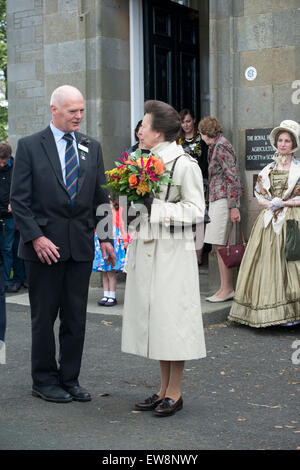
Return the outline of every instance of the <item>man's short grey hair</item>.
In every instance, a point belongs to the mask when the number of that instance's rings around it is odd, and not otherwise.
[[[50,101],[50,106],[54,105],[55,106],[62,106],[64,103],[66,96],[70,94],[70,93],[74,94],[78,94],[82,95],[80,91],[77,88],[70,85],[62,85],[54,90],[51,96]]]

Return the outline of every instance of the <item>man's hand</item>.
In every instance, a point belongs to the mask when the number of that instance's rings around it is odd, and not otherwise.
[[[230,212],[230,216],[231,222],[240,222],[241,218],[240,216],[240,212],[238,208],[231,208]]]
[[[103,259],[105,260],[107,264],[111,264],[112,267],[114,267],[116,263],[116,255],[113,247],[111,243],[109,242],[101,242],[100,245],[101,250]]]
[[[60,255],[58,251],[60,247],[58,247],[52,243],[49,239],[44,236],[42,236],[32,240],[33,247],[36,252],[39,259],[42,263],[48,262],[47,263],[48,265],[52,265],[52,261],[56,263],[60,257]]]

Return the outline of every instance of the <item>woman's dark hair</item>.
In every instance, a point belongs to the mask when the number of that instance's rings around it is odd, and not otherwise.
[[[152,122],[152,129],[158,132],[163,133],[166,141],[171,142],[177,140],[181,125],[180,117],[177,111],[170,105],[164,102],[156,100],[149,100],[145,102],[144,110],[146,114],[151,114]]]
[[[140,128],[142,124],[142,120],[140,120],[137,124],[135,129],[134,134],[136,141],[139,142],[139,139],[137,135]]]
[[[184,118],[188,115],[190,115],[193,120],[195,120],[194,127],[194,133],[193,138],[195,138],[197,134],[197,127],[196,123],[195,116],[192,110],[191,110],[187,108],[183,108],[179,113],[180,118],[181,120],[181,124],[184,120]],[[180,133],[180,138],[184,140],[185,138],[185,134],[181,126]]]
[[[287,130],[280,130],[275,136],[274,144],[277,149],[279,147],[277,147],[279,136],[282,134],[287,132],[289,135],[292,141],[293,147],[292,145],[292,150],[297,148],[297,143],[295,138],[293,134]]]

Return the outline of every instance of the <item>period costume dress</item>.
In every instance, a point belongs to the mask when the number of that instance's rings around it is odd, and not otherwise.
[[[234,299],[228,320],[237,322],[254,327],[265,327],[300,320],[300,261],[286,261],[284,251],[286,236],[286,221],[290,218],[296,219],[300,223],[300,207],[284,207],[278,212],[273,212],[269,209],[262,210],[253,226],[247,248],[240,267]],[[277,170],[274,162],[270,163],[260,172],[255,189],[255,194],[258,200],[265,198],[270,201],[274,196],[284,200],[300,198],[300,162],[293,157],[289,171]]]
[[[161,192],[156,195],[152,204],[150,221],[147,214],[142,215],[140,226],[137,230],[132,245],[129,260],[124,305],[122,336],[122,351],[158,360],[174,361],[198,359],[206,356],[206,352],[201,310],[198,269],[192,228],[192,224],[203,221],[205,206],[204,202],[202,176],[196,161],[184,152],[183,148],[175,143],[163,142],[153,148],[152,153],[160,157],[168,170],[171,170],[174,160],[178,157],[173,177],[174,185],[171,186],[167,202],[165,200],[168,185],[162,186]],[[186,229],[182,232],[182,223],[186,223]]]

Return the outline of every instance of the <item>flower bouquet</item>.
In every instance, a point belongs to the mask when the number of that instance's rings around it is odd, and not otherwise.
[[[160,185],[172,183],[170,176],[170,171],[166,170],[164,164],[161,159],[150,154],[145,154],[138,148],[134,154],[129,155],[124,151],[124,157],[119,157],[120,162],[115,162],[116,167],[105,172],[107,179],[107,184],[103,186],[110,190],[116,196],[126,196],[128,203],[135,202],[144,203],[147,198],[160,192]]]

